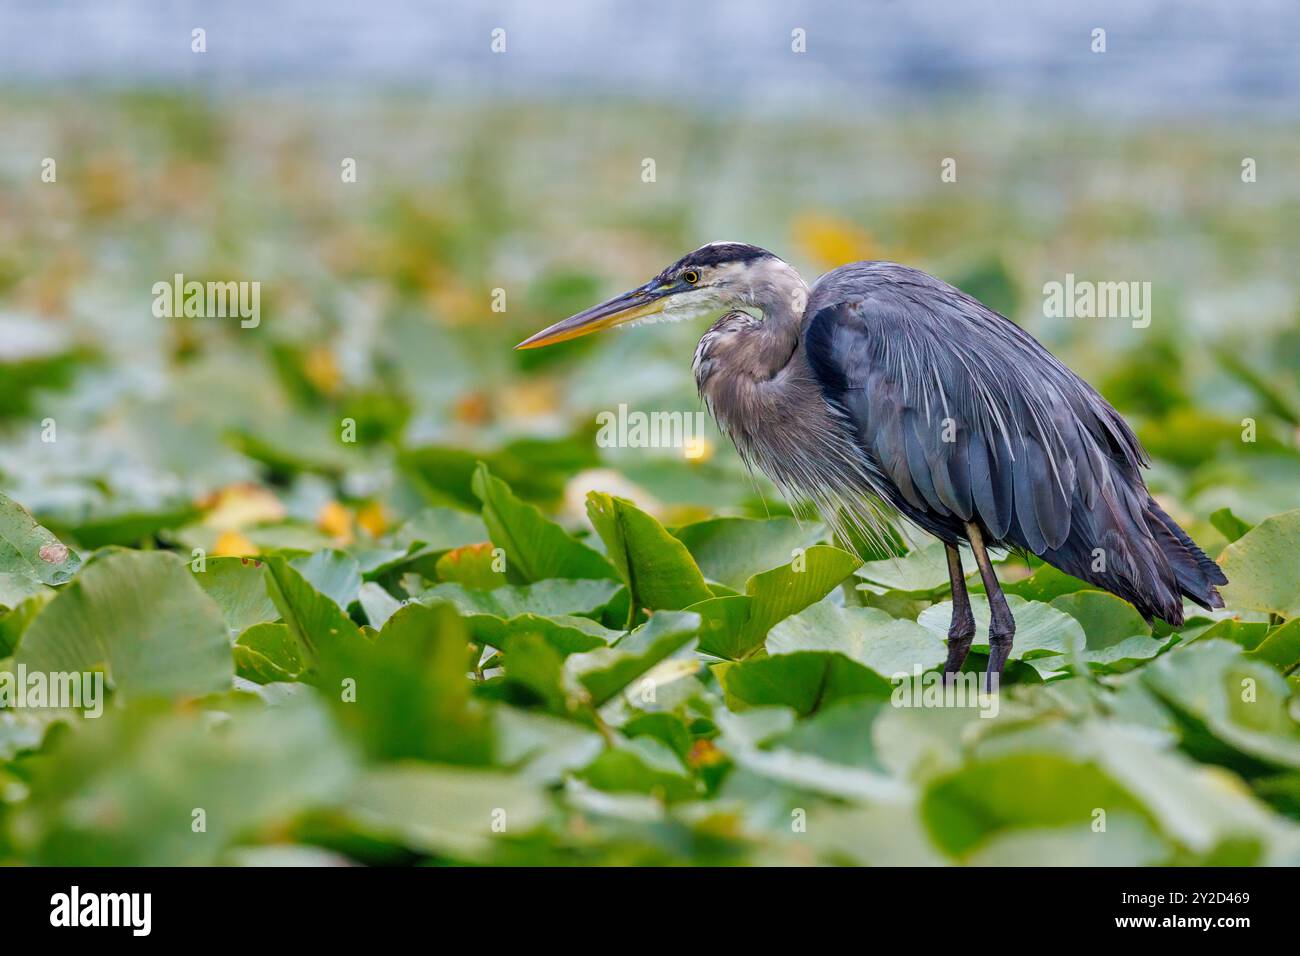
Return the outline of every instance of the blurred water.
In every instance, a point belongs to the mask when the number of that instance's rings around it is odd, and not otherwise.
[[[902,0],[807,0],[803,2],[594,0],[465,2],[394,0],[359,4],[342,0],[225,0],[220,5],[197,1],[0,0],[0,82],[12,87],[75,83],[184,85],[219,92],[284,85],[328,88],[401,87],[440,94],[504,96],[620,94],[677,99],[693,109],[783,104],[861,111],[937,94],[1054,104],[1113,114],[1230,112],[1294,119],[1300,106],[1300,3],[1290,0],[1196,2],[1097,0],[1084,4],[1032,0],[909,2]],[[206,28],[208,53],[190,52],[190,30]],[[500,56],[489,49],[491,30],[505,28],[507,52]],[[1107,30],[1107,53],[1091,52],[1091,30]],[[791,30],[806,29],[807,53],[791,52]]]

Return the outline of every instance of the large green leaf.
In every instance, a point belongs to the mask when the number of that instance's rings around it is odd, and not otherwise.
[[[219,723],[207,712],[133,708],[86,723],[40,767],[32,783],[33,799],[22,808],[21,839],[30,859],[39,866],[172,866],[211,865],[237,839],[267,827],[282,827],[303,811],[338,802],[352,774],[352,762],[325,710],[311,700],[293,700],[273,708],[234,706]]]
[[[1048,564],[1042,564],[1029,577],[1016,581],[1002,582],[1003,590],[1007,595],[1015,594],[1028,601],[1036,601],[1049,603],[1059,596],[1093,588],[1091,584],[1067,574]]]
[[[775,625],[767,636],[766,647],[772,656],[803,651],[835,651],[866,666],[882,677],[891,678],[899,674],[912,675],[917,667],[925,671],[941,665],[946,657],[946,645],[934,633],[913,621],[896,619],[875,608],[839,606],[823,601]]]
[[[584,687],[593,705],[598,707],[605,703],[668,656],[681,650],[697,636],[701,624],[699,615],[693,613],[660,611],[652,615],[649,621],[623,638],[616,646],[570,656],[566,662],[566,668]]]
[[[453,549],[485,542],[489,534],[479,515],[449,507],[428,507],[416,514],[405,522],[384,541],[382,546],[363,553],[359,557],[360,568],[365,578],[371,580],[412,567],[432,566],[439,556]]]
[[[1224,744],[1277,766],[1300,769],[1300,728],[1287,709],[1290,692],[1284,677],[1266,662],[1246,655],[1238,645],[1222,640],[1201,640],[1166,655],[1142,671],[1142,682],[1192,724],[1188,729],[1193,745],[1202,729]]]
[[[936,842],[954,856],[967,855],[991,838],[1011,831],[1047,827],[1086,827],[1093,823],[1099,809],[1110,815],[1130,814],[1141,817],[1145,812],[1141,804],[1098,766],[1061,754],[1023,752],[974,762],[931,782],[922,799],[922,814]]]
[[[494,770],[470,770],[407,763],[376,768],[364,777],[348,802],[348,813],[364,830],[421,851],[481,861],[490,858],[495,841],[524,836],[543,819],[549,806],[543,786],[522,776]]]
[[[1226,548],[1218,560],[1229,583],[1221,588],[1225,602],[1232,609],[1262,611],[1279,615],[1288,619],[1300,615],[1300,508],[1267,518]]]
[[[473,684],[468,676],[477,653],[469,645],[464,625],[451,608],[411,603],[392,615],[373,642],[359,640],[344,646],[324,664],[321,687],[328,694],[340,723],[358,738],[372,758],[389,760],[410,757],[447,763],[481,765],[491,762],[494,738],[488,712],[473,696]]]
[[[820,523],[801,522],[792,517],[780,517],[764,520],[734,517],[709,518],[678,528],[671,533],[685,544],[706,578],[739,592],[744,590],[747,582],[754,574],[790,563],[800,553],[827,537],[825,529]]]
[[[362,581],[359,565],[356,557],[334,549],[324,549],[309,555],[290,559],[289,564],[300,573],[313,588],[331,599],[344,611],[358,599]]]
[[[619,588],[617,582],[609,580],[581,580],[550,579],[525,586],[506,585],[490,591],[471,590],[458,583],[450,582],[435,585],[420,594],[420,601],[427,604],[440,601],[450,603],[464,615],[486,615],[506,619],[525,614],[548,616],[563,615],[581,615],[593,613],[610,603]]]
[[[945,546],[942,542],[932,540],[911,551],[906,556],[887,558],[866,563],[859,568],[857,574],[875,588],[912,593],[930,593],[950,586]]]
[[[265,574],[262,569],[262,560],[245,557],[205,558],[201,572],[190,565],[196,581],[220,608],[230,630],[237,634],[258,623],[273,621],[279,617],[279,612],[267,591]]]
[[[17,575],[48,585],[58,585],[69,581],[81,566],[81,558],[56,538],[54,534],[42,526],[18,503],[0,492],[0,573]]]
[[[1300,665],[1300,617],[1270,630],[1265,638],[1252,650],[1251,655],[1267,662],[1284,673],[1289,673]]]
[[[255,624],[240,634],[233,649],[237,674],[242,678],[261,684],[298,680],[304,669],[300,646],[289,627],[282,623],[263,623]]]
[[[1070,615],[1049,605],[1036,601],[1027,601],[1015,595],[1007,595],[1008,605],[1016,621],[1016,632],[1009,660],[1027,662],[1045,676],[1066,668],[1073,656],[1080,654],[1087,641],[1082,626]],[[989,608],[987,598],[981,594],[970,594],[970,601],[977,628],[971,648],[987,654],[988,642]],[[945,640],[951,622],[952,602],[946,601],[929,607],[918,616],[918,622]]]
[[[887,679],[841,653],[822,651],[796,651],[765,658],[719,665],[715,668],[726,691],[729,706],[761,706],[778,705],[791,707],[801,715],[807,715],[832,702],[851,697],[889,698],[893,687]]]
[[[603,555],[569,535],[562,527],[543,515],[537,507],[516,497],[504,482],[490,474],[485,464],[479,463],[473,478],[473,491],[483,504],[482,516],[492,542],[506,552],[507,567],[519,573],[523,580],[533,582],[553,578],[615,578],[614,569]]]
[[[316,590],[296,568],[281,556],[269,556],[264,566],[267,589],[283,620],[301,646],[304,660],[310,669],[316,670],[328,658],[342,654],[350,645],[365,641],[358,628],[333,599]]]
[[[774,625],[820,600],[849,576],[860,563],[859,559],[850,553],[831,546],[814,546],[786,565],[751,576],[745,586],[745,595],[714,598],[690,607],[706,620],[701,632],[701,651],[730,660],[742,659],[758,650]]]
[[[198,695],[230,687],[233,669],[228,630],[218,606],[195,582],[183,560],[166,552],[118,552],[105,554],[87,565],[79,576],[40,612],[23,636],[15,656],[16,663],[25,664],[29,671],[78,672],[104,667],[115,690],[124,697]]]
[[[605,750],[590,764],[576,775],[598,790],[619,793],[635,792],[651,794],[662,800],[671,801],[687,800],[701,796],[702,785],[688,775],[678,756],[663,741],[645,736],[629,740],[621,739],[616,747]]]
[[[1225,507],[1217,510],[1209,516],[1210,523],[1226,538],[1229,543],[1236,541],[1250,531],[1254,526],[1235,515],[1230,508]]]
[[[1161,639],[1152,638],[1148,625],[1132,605],[1111,594],[1093,590],[1083,590],[1059,596],[1050,602],[1052,607],[1065,612],[1077,620],[1084,630],[1085,645],[1080,655],[1091,665],[1110,670],[1120,669],[1154,657],[1172,640],[1172,636]]]
[[[608,646],[622,636],[622,632],[609,630],[591,619],[566,615],[545,616],[534,614],[522,614],[508,619],[486,614],[465,615],[471,639],[498,649],[505,649],[511,638],[524,634],[536,635],[562,655],[589,651]]]
[[[630,592],[633,610],[678,610],[713,596],[686,546],[667,532],[660,523],[627,500],[598,492],[590,492],[587,501],[587,510],[590,520],[605,543],[610,558]]]

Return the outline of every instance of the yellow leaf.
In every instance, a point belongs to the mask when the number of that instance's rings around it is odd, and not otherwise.
[[[830,269],[852,262],[877,258],[879,254],[877,245],[870,233],[852,222],[825,214],[807,213],[797,217],[792,228],[796,242],[806,255],[815,261],[820,268]]]
[[[259,524],[277,522],[284,519],[286,512],[283,505],[273,492],[260,486],[248,483],[226,486],[200,504],[210,509],[203,522],[206,526],[221,530],[238,530]]]
[[[218,536],[212,551],[213,556],[226,556],[239,557],[255,555],[259,552],[256,545],[238,531],[230,530],[224,530]]]
[[[341,374],[333,352],[328,346],[318,345],[308,351],[303,360],[303,372],[307,379],[320,391],[325,394],[335,394],[341,383]]]
[[[336,501],[329,501],[322,506],[317,516],[317,525],[324,532],[342,543],[349,543],[352,539],[352,515],[348,508]]]
[[[387,531],[390,525],[390,519],[382,503],[377,501],[368,503],[359,509],[356,516],[357,524],[373,537],[379,537]]]

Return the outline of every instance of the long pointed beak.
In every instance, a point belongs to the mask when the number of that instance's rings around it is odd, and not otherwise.
[[[515,349],[533,349],[565,341],[626,323],[635,319],[661,312],[666,304],[666,298],[675,289],[660,286],[653,280],[646,284],[545,328],[517,345]]]

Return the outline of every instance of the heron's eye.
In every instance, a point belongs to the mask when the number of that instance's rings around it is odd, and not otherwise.
[[[694,285],[699,281],[699,273],[693,270],[689,270],[684,272],[681,277],[686,283]]]

